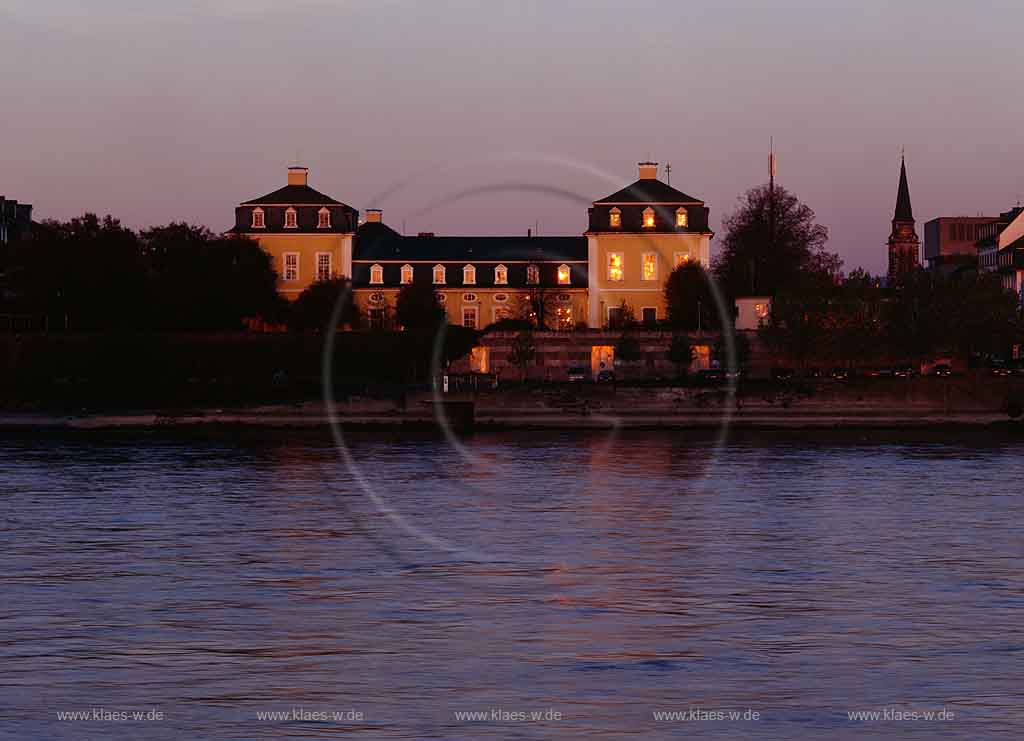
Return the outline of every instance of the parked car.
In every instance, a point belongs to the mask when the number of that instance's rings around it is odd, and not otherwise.
[[[591,377],[589,369],[584,366],[573,366],[568,368],[567,374],[568,376],[568,381],[576,383],[583,382],[590,380]]]
[[[723,383],[726,379],[726,374],[721,368],[709,368],[707,369],[701,369],[697,375],[697,380],[702,383],[710,384]]]
[[[892,376],[899,378],[909,378],[918,375],[918,370],[911,366],[908,365],[902,366],[895,367],[892,371]]]
[[[990,374],[999,377],[1007,377],[1011,375],[1011,370],[1005,362],[1001,360],[994,360],[990,362]]]
[[[811,367],[813,368],[806,368],[802,374],[805,379],[820,379],[823,375],[820,369]]]
[[[830,376],[833,380],[840,381],[847,381],[850,375],[848,369],[841,367],[834,367],[831,371]]]
[[[952,369],[950,365],[942,363],[943,364],[937,364],[933,367],[931,375],[935,377],[942,377],[944,378],[952,376]]]
[[[792,380],[795,376],[795,369],[789,368],[776,367],[771,369],[771,377],[773,381],[782,382]]]
[[[607,383],[615,381],[615,373],[611,370],[602,370],[598,372],[596,379],[597,383]]]
[[[864,372],[864,376],[868,378],[889,378],[893,377],[895,373],[893,367],[878,367],[876,368],[871,368]]]

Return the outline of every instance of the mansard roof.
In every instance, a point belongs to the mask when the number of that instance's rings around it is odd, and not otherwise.
[[[659,180],[651,178],[642,178],[630,185],[604,198],[594,201],[594,204],[636,204],[653,203],[676,204],[696,204],[703,205],[703,201],[686,194]]]
[[[372,222],[361,225],[358,230],[353,260],[488,262],[534,261],[539,262],[586,262],[588,258],[586,237],[478,236],[428,236],[404,237],[382,223]]]
[[[264,196],[243,202],[241,205],[336,205],[349,207],[345,204],[330,197],[306,185],[294,185],[287,185]]]

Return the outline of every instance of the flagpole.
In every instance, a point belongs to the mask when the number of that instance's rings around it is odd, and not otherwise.
[[[774,151],[774,141],[773,136],[770,139],[769,176],[770,174],[769,187],[769,250],[774,253],[775,243],[775,185],[776,161]]]

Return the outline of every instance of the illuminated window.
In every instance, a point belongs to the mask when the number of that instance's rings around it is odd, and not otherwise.
[[[613,281],[622,281],[624,273],[623,268],[623,257],[622,253],[608,253],[608,280]]]
[[[494,270],[494,283],[497,285],[506,285],[508,281],[508,274],[507,267],[503,265],[497,265]]]
[[[473,306],[471,307],[463,307],[463,326],[467,328],[476,329],[478,325],[478,311],[477,307]]]
[[[332,254],[321,252],[317,254],[317,265],[316,280],[323,281],[329,280],[332,276]]]
[[[506,306],[495,306],[492,311],[493,321],[496,322],[506,319],[513,319],[514,315],[511,309]]]
[[[413,267],[408,264],[401,266],[400,275],[400,280],[402,284],[409,284],[413,282]]]
[[[299,280],[299,253],[284,253],[283,258],[283,281],[295,281]]]
[[[674,255],[674,261],[675,267],[685,264],[689,259],[689,254],[684,252],[675,252]]]
[[[285,212],[285,228],[297,228],[297,213],[294,208],[289,207]]]
[[[613,207],[610,212],[609,217],[609,226],[612,228],[621,228],[621,211],[617,207]]]
[[[648,207],[643,212],[643,219],[642,223],[644,228],[653,228],[655,225],[655,213],[653,209]]]
[[[331,227],[330,212],[325,206],[318,213],[318,228],[326,229]]]
[[[759,303],[754,305],[754,309],[755,313],[758,317],[762,319],[767,317],[768,313],[768,308],[766,304]]]
[[[433,284],[446,284],[446,271],[443,265],[438,264],[433,267]]]
[[[656,253],[645,253],[643,256],[643,280],[648,281],[652,281],[657,280],[657,257]]]
[[[476,270],[474,266],[470,265],[466,265],[463,269],[463,284],[467,285],[476,283]]]
[[[383,270],[382,265],[376,264],[371,266],[370,271],[370,284],[383,284]]]
[[[557,268],[557,280],[559,285],[569,285],[571,282],[571,272],[568,265],[562,264]]]
[[[529,265],[527,268],[526,279],[527,284],[539,284],[539,267],[536,265]]]
[[[257,207],[252,213],[252,228],[265,228],[265,215],[263,209]]]

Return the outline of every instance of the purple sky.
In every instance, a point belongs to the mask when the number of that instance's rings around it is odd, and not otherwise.
[[[385,221],[400,229],[455,234],[521,233],[538,221],[541,234],[578,234],[585,228],[586,204],[636,179],[635,162],[646,157],[673,164],[672,185],[709,203],[715,229],[743,190],[766,179],[768,135],[775,136],[780,181],[814,208],[847,266],[881,271],[897,187],[899,147],[906,145],[912,199],[919,226],[936,215],[995,214],[1024,197],[1023,97],[1019,80],[1024,6],[1018,2],[924,0],[835,2],[692,1],[438,0],[181,0],[160,4],[121,0],[5,0],[0,9],[0,194],[35,204],[37,218],[67,218],[87,210],[112,213],[134,227],[182,219],[227,229],[236,203],[284,185],[286,166],[298,158],[311,169],[311,185],[358,208],[382,207]],[[484,192],[445,203],[446,196],[479,188]],[[578,196],[561,198],[541,189],[550,186]],[[523,186],[514,192],[487,188],[505,184]]]

